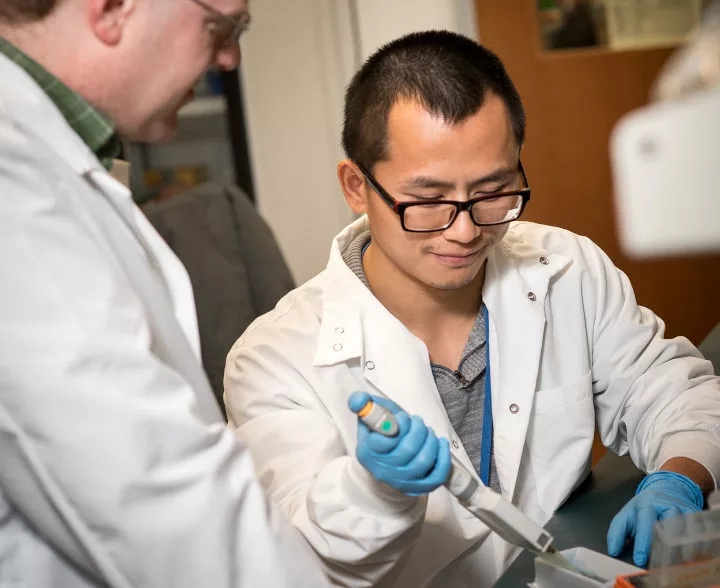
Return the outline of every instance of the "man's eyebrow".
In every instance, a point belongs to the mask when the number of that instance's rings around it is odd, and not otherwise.
[[[402,187],[407,190],[418,189],[441,189],[445,190],[455,188],[455,184],[428,176],[416,176],[402,183]],[[467,184],[467,188],[473,188],[483,184],[501,181],[506,181],[512,179],[518,172],[518,167],[506,167],[497,169],[490,173],[471,181]]]
[[[402,183],[403,188],[408,190],[417,189],[450,189],[454,188],[454,184],[452,182],[448,182],[427,176],[416,176],[407,181]]]
[[[468,188],[471,189],[483,184],[498,182],[506,182],[515,178],[519,171],[518,167],[512,166],[514,167],[506,167],[500,168],[486,175],[472,181],[468,184]]]

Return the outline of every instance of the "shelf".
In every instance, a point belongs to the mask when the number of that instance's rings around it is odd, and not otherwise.
[[[227,104],[224,96],[205,96],[196,99],[182,108],[179,113],[179,118],[197,118],[224,115],[227,108]]]

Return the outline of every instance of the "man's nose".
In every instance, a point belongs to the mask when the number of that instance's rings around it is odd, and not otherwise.
[[[444,237],[449,240],[464,243],[468,243],[476,239],[479,235],[482,229],[473,222],[469,211],[463,211],[458,214],[451,226],[443,232]]]

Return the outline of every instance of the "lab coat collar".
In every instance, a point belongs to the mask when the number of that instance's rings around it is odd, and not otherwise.
[[[369,229],[367,219],[363,216],[344,229],[333,241],[326,271],[326,279],[322,291],[323,311],[318,342],[313,365],[317,367],[334,365],[364,356],[363,335],[361,316],[363,306],[382,306],[372,293],[349,268],[344,261],[342,254],[357,236]]]
[[[344,262],[343,253],[358,236],[370,229],[367,216],[362,216],[339,233],[333,241],[323,286],[323,311],[318,343],[313,363],[316,367],[334,365],[356,358],[364,357],[366,332],[363,328],[363,316],[383,317],[395,328],[405,328],[378,300]],[[543,308],[543,303],[551,279],[569,265],[571,261],[568,257],[555,254],[551,255],[544,249],[523,241],[511,226],[503,241],[495,248],[488,258],[483,297],[488,310],[505,308],[513,304],[527,308],[528,297],[532,292],[538,304],[532,306],[533,312]],[[515,284],[515,296],[510,300],[503,300],[507,293],[507,279],[511,273],[514,281],[520,280],[519,284]]]

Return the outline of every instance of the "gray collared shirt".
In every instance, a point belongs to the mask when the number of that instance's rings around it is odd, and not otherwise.
[[[451,423],[479,475],[481,467],[481,454],[485,393],[485,382],[487,350],[487,325],[485,324],[484,305],[482,305],[465,347],[457,371],[438,364],[430,363],[438,392]],[[371,289],[362,265],[363,252],[371,239],[369,230],[355,238],[342,255],[346,264],[367,288]],[[500,493],[500,486],[494,459],[494,451],[491,447],[489,486]]]

